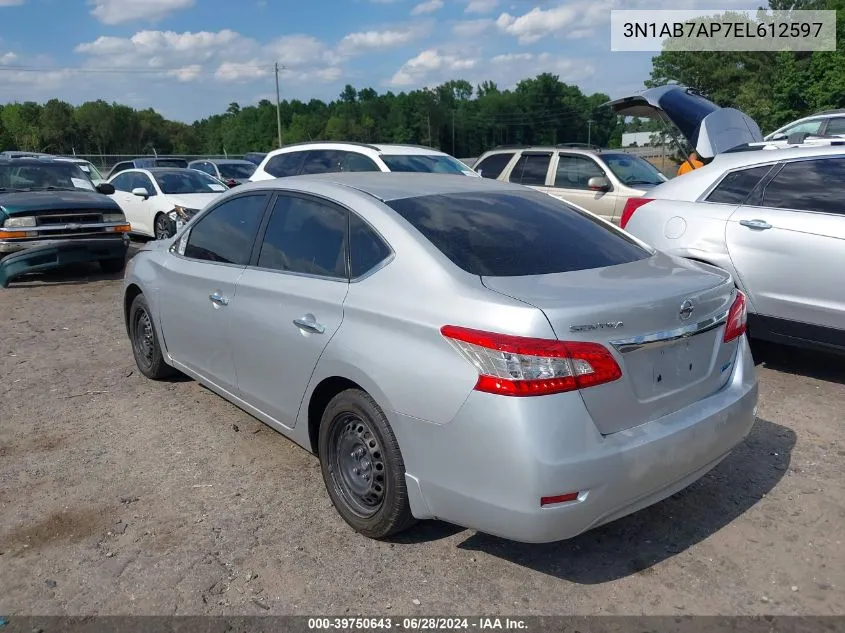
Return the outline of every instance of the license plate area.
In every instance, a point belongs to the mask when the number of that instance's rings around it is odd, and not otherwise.
[[[633,371],[635,389],[639,398],[647,400],[687,388],[705,379],[711,374],[715,353],[715,332],[708,332],[691,337],[642,348],[626,355],[626,365]]]

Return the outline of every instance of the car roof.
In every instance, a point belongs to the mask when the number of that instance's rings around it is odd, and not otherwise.
[[[616,149],[592,148],[564,145],[547,145],[525,146],[500,146],[487,151],[479,159],[493,154],[502,153],[527,152],[564,152],[574,154],[593,155],[597,155],[605,153],[628,153],[622,148]]]
[[[188,165],[201,162],[209,162],[213,164],[244,164],[253,165],[255,164],[243,159],[217,159],[212,158],[208,159],[198,159],[190,162]]]
[[[240,186],[238,190],[243,191],[247,189],[283,189],[296,190],[302,186],[310,189],[314,183],[321,183],[330,188],[339,187],[355,189],[386,202],[399,199],[435,195],[481,192],[487,193],[498,192],[527,192],[532,190],[520,185],[479,178],[468,178],[464,175],[452,174],[393,172],[343,172],[340,173],[300,175],[271,180],[259,181]]]
[[[443,152],[430,147],[404,144],[371,144],[343,141],[309,141],[290,145],[268,152],[267,157],[291,151],[301,151],[313,149],[325,149],[354,150],[363,153],[399,155],[447,155]]]
[[[72,161],[63,160],[58,157],[45,155],[42,157],[24,156],[16,157],[4,156],[0,155],[0,164],[27,165],[40,165],[60,163],[66,164],[70,162],[72,165]]]

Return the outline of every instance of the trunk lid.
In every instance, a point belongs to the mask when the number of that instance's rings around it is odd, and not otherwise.
[[[609,434],[640,425],[674,412],[718,391],[729,378],[738,342],[723,343],[724,319],[733,301],[734,287],[729,274],[710,267],[656,253],[653,257],[612,267],[556,274],[520,277],[483,277],[482,281],[489,289],[523,301],[543,311],[560,340],[599,342],[610,350],[622,370],[622,379],[581,390],[581,395],[600,433]],[[692,303],[691,315],[681,310]]]
[[[708,159],[728,150],[751,143],[761,142],[763,138],[760,128],[755,121],[739,110],[732,108],[722,108],[683,86],[667,85],[646,90],[638,94],[617,99],[607,103],[619,116],[658,118],[673,123],[701,158]]]

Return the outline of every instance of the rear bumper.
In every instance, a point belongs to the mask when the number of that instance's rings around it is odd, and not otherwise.
[[[25,250],[18,250],[0,260],[0,287],[6,287],[15,278],[24,274],[58,268],[71,264],[125,258],[129,247],[129,238],[124,233],[103,238],[56,240],[46,240],[34,242],[28,242]]]
[[[473,392],[453,422],[439,426],[399,415],[400,441],[405,459],[414,513],[418,518],[438,518],[505,538],[525,542],[549,542],[567,539],[660,501],[691,484],[717,465],[751,431],[757,399],[757,381],[748,343],[743,338],[732,377],[722,390],[677,412],[638,427],[603,436],[596,430],[577,392],[537,398],[505,398]],[[579,492],[577,501],[541,508],[540,498],[570,493]]]

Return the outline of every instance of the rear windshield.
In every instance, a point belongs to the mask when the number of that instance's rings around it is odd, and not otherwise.
[[[517,276],[550,274],[613,266],[648,258],[651,254],[623,234],[613,231],[596,218],[576,210],[550,196],[534,191],[520,192],[468,193],[425,196],[395,200],[387,204],[418,230],[455,264],[467,272],[481,276]]]
[[[187,168],[188,164],[187,160],[183,159],[155,159],[155,166],[160,167],[168,167]]]
[[[243,163],[220,163],[217,165],[221,176],[225,178],[242,179],[247,179],[253,174],[256,169],[256,165],[245,162]]]
[[[414,172],[460,174],[471,171],[467,166],[452,157],[440,155],[395,155],[383,154],[379,156],[391,172]]]

